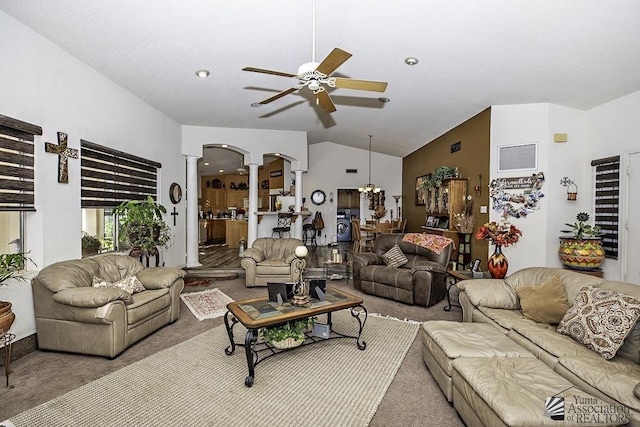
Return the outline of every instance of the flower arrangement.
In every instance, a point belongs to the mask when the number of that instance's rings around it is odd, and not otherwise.
[[[578,222],[574,224],[565,223],[566,226],[571,227],[571,230],[561,230],[561,232],[566,233],[572,233],[574,234],[573,238],[580,239],[587,237],[598,237],[601,233],[600,234],[601,229],[599,225],[592,226],[586,223],[590,218],[588,214],[584,212],[581,212],[577,214],[576,218]]]
[[[478,228],[476,235],[476,239],[481,240],[487,240],[495,245],[507,247],[517,242],[522,234],[522,232],[513,225],[506,223],[499,223],[492,221],[493,222],[486,223],[482,226]]]
[[[379,206],[374,212],[374,213],[372,216],[373,219],[379,220],[385,216],[387,211],[386,210],[384,207],[385,206]]]

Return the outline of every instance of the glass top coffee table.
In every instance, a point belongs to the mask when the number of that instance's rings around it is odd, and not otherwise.
[[[228,310],[224,318],[225,326],[231,345],[224,350],[227,355],[232,355],[237,345],[245,347],[248,370],[248,375],[245,379],[245,385],[249,387],[253,385],[255,373],[255,366],[260,362],[272,356],[288,350],[281,350],[263,341],[258,341],[259,329],[282,325],[289,322],[325,314],[327,318],[326,323],[328,329],[326,337],[317,337],[307,332],[302,346],[337,338],[351,338],[356,340],[357,347],[361,350],[366,350],[366,343],[360,339],[368,314],[361,298],[337,288],[326,287],[324,302],[312,297],[309,306],[295,306],[286,302],[281,306],[265,297],[231,302],[227,306]],[[349,309],[352,316],[358,323],[358,335],[346,335],[334,330],[331,317],[332,312]],[[244,343],[235,342],[233,328],[237,323],[241,323],[247,330]]]

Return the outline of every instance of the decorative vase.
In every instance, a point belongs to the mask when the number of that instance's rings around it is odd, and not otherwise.
[[[15,313],[11,312],[12,303],[5,301],[0,301],[0,334],[4,334],[9,330],[15,319]]]
[[[590,270],[599,269],[601,265],[605,255],[602,245],[601,238],[597,237],[584,237],[580,238],[570,237],[560,237],[560,246],[558,252],[562,264],[572,269],[583,270]]]
[[[496,245],[494,253],[489,257],[488,262],[488,269],[490,273],[492,278],[497,279],[501,279],[505,277],[507,273],[508,267],[508,261],[506,257],[502,252],[500,245]]]

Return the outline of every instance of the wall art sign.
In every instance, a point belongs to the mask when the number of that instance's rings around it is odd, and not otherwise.
[[[68,158],[78,159],[78,149],[67,148],[67,134],[62,132],[57,132],[58,141],[58,145],[47,142],[45,144],[45,152],[58,154],[58,183],[68,183]]]
[[[513,217],[518,218],[525,217],[530,213],[539,209],[539,201],[545,196],[540,190],[545,179],[543,173],[541,172],[528,177],[520,177],[502,178],[494,179],[490,185],[490,197],[493,204],[493,210],[501,214],[502,218]],[[520,193],[511,192],[506,190],[524,190]]]

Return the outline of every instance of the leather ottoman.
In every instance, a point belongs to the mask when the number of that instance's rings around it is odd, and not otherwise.
[[[452,361],[462,357],[485,357],[489,358],[504,357],[517,357],[536,358],[533,354],[517,344],[493,326],[485,323],[477,323],[445,321],[427,321],[422,324],[421,331],[423,360],[449,402],[453,402],[452,367]]]
[[[574,385],[537,358],[519,357],[521,358],[459,358],[452,362],[453,368],[453,406],[467,426],[551,426],[622,425],[628,421],[628,414],[613,405],[576,388]]]

